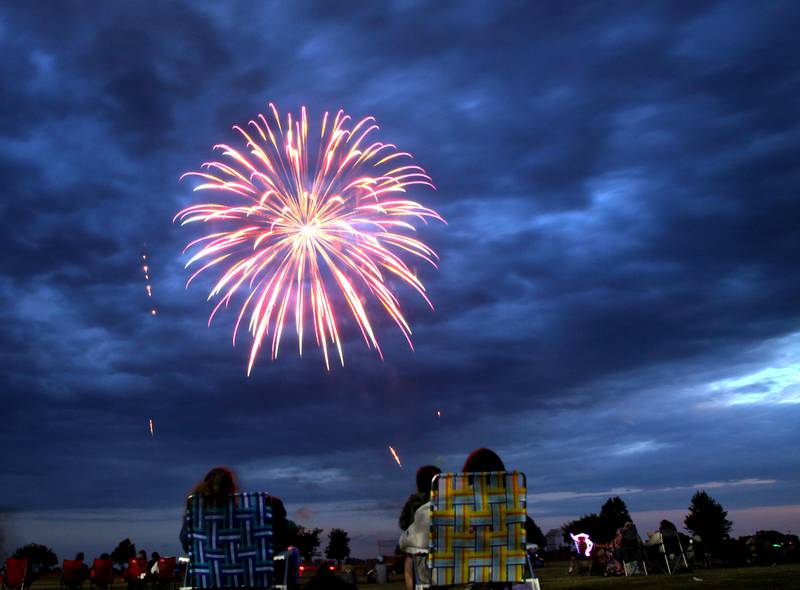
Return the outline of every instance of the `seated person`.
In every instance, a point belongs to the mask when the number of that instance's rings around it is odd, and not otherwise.
[[[225,467],[217,467],[210,470],[203,479],[192,491],[190,495],[199,495],[203,497],[205,502],[210,505],[220,507],[226,502],[229,494],[237,493],[238,489],[233,472]],[[273,553],[277,554],[287,549],[288,545],[288,524],[285,507],[280,499],[271,496],[273,539]],[[185,553],[189,553],[190,542],[188,536],[188,526],[189,506],[187,505],[180,534],[180,540]]]
[[[228,501],[230,495],[239,493],[234,474],[230,469],[223,467],[215,467],[208,472],[200,483],[191,491],[190,495],[203,497],[204,505],[222,509]],[[286,510],[281,500],[273,496],[269,496],[272,518],[272,543],[273,555],[285,554],[289,544],[289,530]],[[191,517],[189,500],[187,502],[179,537],[183,549],[186,554],[190,554],[191,541],[189,537],[189,528]]]
[[[72,561],[64,560],[64,568],[62,572],[61,582],[65,586],[72,589],[77,588],[89,577],[89,568],[84,562],[84,552],[79,552]]]

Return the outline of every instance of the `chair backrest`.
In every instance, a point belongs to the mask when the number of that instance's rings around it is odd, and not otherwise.
[[[146,573],[147,569],[147,560],[142,558],[137,558],[135,557],[128,560],[128,566],[125,572],[124,577],[129,578],[137,578]]]
[[[158,576],[161,581],[169,581],[173,580],[175,575],[176,561],[176,557],[163,557],[158,559]]]
[[[82,560],[63,560],[62,567],[62,578],[65,583],[79,583],[82,579],[82,569],[84,564]]]
[[[682,552],[682,548],[677,530],[672,528],[665,528],[660,530],[661,534],[663,552],[666,553],[676,554]]]
[[[113,563],[111,559],[94,559],[91,571],[91,581],[96,584],[103,585],[109,584],[112,580],[113,572]]]
[[[273,574],[272,519],[271,497],[265,493],[231,493],[224,505],[220,507],[207,505],[202,496],[196,495],[190,496],[187,502],[187,535],[190,543],[189,558],[189,575],[192,580],[191,585],[197,588],[246,587],[266,588],[271,585]]]
[[[431,497],[431,531],[428,564],[432,571],[432,585],[449,585],[473,582],[522,582],[525,576],[526,554],[525,544],[526,500],[526,481],[524,473],[516,472],[460,473],[439,474],[433,479]]]
[[[16,559],[14,558],[9,558],[6,562],[6,568],[4,584],[8,587],[17,587],[24,583],[26,577],[28,564],[28,558],[22,558]]]

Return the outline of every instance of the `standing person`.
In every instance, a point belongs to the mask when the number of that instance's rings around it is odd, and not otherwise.
[[[418,538],[423,537],[427,538],[428,531],[423,521],[423,515],[415,519],[417,510],[430,501],[431,487],[432,481],[435,476],[441,473],[441,469],[432,465],[425,465],[418,469],[416,475],[416,493],[409,496],[401,512],[398,523],[402,530],[409,534],[409,527],[414,526],[410,534],[401,535],[401,542],[404,538],[410,544],[400,549],[409,550],[404,560],[404,574],[406,590],[413,590],[415,561],[420,561],[414,556],[423,555],[427,548],[427,543],[423,544]],[[418,566],[418,573],[423,573]],[[411,537],[417,539],[412,541]]]
[[[146,578],[148,581],[155,582],[159,579],[159,564],[160,554],[154,550],[151,554],[151,558],[147,565],[147,574]]]
[[[80,571],[80,583],[88,579],[90,574],[88,565],[85,562],[85,556],[83,552],[78,552],[75,557],[75,560],[81,562]]]

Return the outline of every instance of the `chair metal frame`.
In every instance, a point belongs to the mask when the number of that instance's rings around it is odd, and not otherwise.
[[[636,559],[632,561],[624,561],[624,551],[620,561],[622,562],[624,575],[627,577],[633,575],[633,573],[629,572],[628,563],[635,563],[640,565],[644,572],[644,576],[648,576],[647,563],[647,556],[641,538],[636,532]],[[625,547],[621,545],[621,549]]]
[[[671,575],[676,568],[674,566],[679,564],[682,559],[684,567],[688,570],[689,568],[685,555],[679,533],[675,530],[674,536],[670,534],[666,537],[665,536],[663,531],[659,531],[661,535],[661,544],[658,549],[663,556],[666,564],[667,573]],[[674,564],[675,565],[670,564],[670,552],[667,547],[666,539],[667,538],[671,539],[670,543],[674,542],[677,546],[678,551],[674,553]]]
[[[521,477],[522,485],[519,490],[520,498],[519,503],[525,512],[527,503],[527,479],[524,473],[517,471],[505,471],[503,472],[447,473],[434,476],[431,487],[431,529],[429,533],[429,550],[427,554],[427,564],[432,563],[436,556],[437,550],[434,540],[434,527],[443,525],[435,521],[436,505],[434,498],[438,498],[439,483],[446,478],[465,477],[470,479],[475,477],[484,478],[488,476],[509,476]],[[485,583],[500,584],[506,583],[517,584],[524,584],[534,590],[539,590],[539,581],[535,574],[533,566],[526,548],[525,535],[519,539],[519,546],[515,550],[524,553],[524,564],[522,564],[522,579],[507,579],[507,569],[496,579],[483,581],[459,580],[453,583],[460,585],[467,583],[476,583],[481,584]],[[429,588],[429,585],[419,583],[417,576],[417,568],[413,567],[415,590],[423,590]],[[474,570],[471,566],[466,568],[470,571],[470,579],[474,574]],[[479,567],[493,569],[493,565],[484,565]],[[524,533],[526,520],[522,519],[522,528]],[[432,583],[439,583],[432,574]],[[526,577],[525,565],[530,576]]]

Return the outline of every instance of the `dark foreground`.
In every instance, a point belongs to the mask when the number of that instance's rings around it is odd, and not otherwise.
[[[660,589],[695,588],[699,590],[718,589],[731,590],[746,589],[771,590],[800,588],[800,564],[783,565],[771,567],[758,567],[700,570],[690,573],[683,573],[670,576],[665,575],[637,576],[628,578],[612,577],[579,577],[567,575],[567,564],[554,563],[537,571],[542,590],[569,589],[573,588],[585,590],[598,589],[610,590],[623,589]],[[47,576],[34,582],[31,590],[56,590],[59,586],[58,576]],[[360,583],[359,588],[371,588],[375,590],[402,590],[404,586],[400,578],[394,578],[391,583],[383,585]],[[114,583],[114,590],[122,590],[126,587],[120,583]]]

